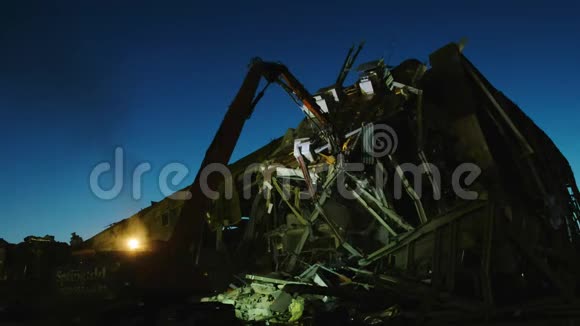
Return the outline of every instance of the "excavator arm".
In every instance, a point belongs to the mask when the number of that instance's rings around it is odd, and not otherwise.
[[[185,253],[192,244],[199,250],[204,225],[205,215],[209,208],[210,200],[203,194],[200,183],[201,172],[210,164],[215,163],[227,165],[235,148],[245,122],[251,115],[255,106],[263,95],[265,89],[256,95],[261,79],[264,78],[269,83],[278,83],[303,103],[313,116],[316,124],[325,132],[330,135],[330,124],[319,106],[307,90],[285,66],[279,63],[265,62],[259,59],[253,59],[248,72],[238,92],[230,106],[206,153],[192,185],[189,188],[189,198],[185,202],[169,242],[170,250],[175,253]],[[211,189],[216,189],[223,177],[216,173],[208,175],[207,184]]]

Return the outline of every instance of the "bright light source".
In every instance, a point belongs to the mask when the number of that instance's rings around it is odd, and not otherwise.
[[[129,239],[127,243],[129,250],[130,250],[134,251],[139,249],[140,247],[140,241],[138,239],[132,238],[130,239]]]

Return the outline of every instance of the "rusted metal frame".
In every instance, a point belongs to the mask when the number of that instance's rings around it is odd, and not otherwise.
[[[322,191],[318,199],[317,206],[322,207],[330,195],[330,186],[336,179],[338,175],[339,171],[338,169],[334,169],[331,165],[331,170],[329,171],[327,179],[324,183],[322,187]],[[321,210],[315,209],[308,220],[312,223],[317,219],[319,215]]]
[[[388,201],[384,192],[383,187],[384,185],[375,184],[374,191],[376,195],[381,201],[385,207],[390,209],[392,206]],[[380,161],[381,160],[377,160],[376,163],[376,168],[380,171],[381,175],[387,175],[384,166]]]
[[[345,241],[333,221],[325,214],[323,209],[321,205],[317,202],[314,203],[315,209],[318,211],[319,215],[323,217],[323,219],[327,224],[336,237],[336,238],[340,244],[344,243]]]
[[[341,88],[343,83],[356,59],[358,55],[362,49],[365,42],[361,42],[358,47],[354,54],[353,53],[354,49],[354,45],[350,48],[348,53],[336,79],[335,85],[337,88]]]
[[[396,236],[398,235],[375,210],[369,206],[363,198],[355,191],[351,191],[351,193],[360,204],[387,230],[391,235]]]
[[[401,180],[405,190],[413,202],[417,211],[421,224],[425,224],[428,220],[423,206],[419,196],[418,195],[410,184],[408,180],[405,176],[403,171],[401,167],[390,154],[388,157],[397,174]]]
[[[304,226],[305,228],[301,238],[295,249],[293,254],[290,258],[287,266],[289,270],[293,269],[296,263],[297,257],[301,252],[311,232],[310,227],[310,223],[317,218],[319,214],[326,218],[323,213],[321,205],[325,202],[328,197],[328,187],[332,181],[333,182],[336,177],[336,171],[331,171],[330,178],[325,182],[323,195],[319,198],[319,202],[315,203],[316,209],[307,221],[300,213],[299,209],[290,203],[283,193],[283,191],[275,178],[272,178],[272,183],[286,204],[296,216]],[[344,242],[330,221],[328,220],[327,222],[338,238],[341,243]]]
[[[290,209],[295,215],[300,222],[304,225],[309,225],[309,221],[305,220],[301,213],[290,203],[287,197],[284,192],[281,188],[276,179],[277,178],[272,178],[272,183],[277,191],[280,195],[282,199]]]
[[[348,251],[354,257],[360,257],[364,256],[360,252],[347,242],[337,229],[333,222],[326,215],[323,210],[320,204],[316,201],[315,206],[316,210],[318,211],[320,216],[322,216],[324,220],[330,228],[334,234],[339,245]]]
[[[361,257],[364,255],[347,242],[344,242],[340,245],[351,254],[351,257]]]
[[[433,174],[433,170],[431,168],[431,164],[429,163],[427,158],[423,150],[419,150],[418,155],[419,158],[423,165],[425,169],[426,174],[431,184],[433,191],[434,197],[438,199],[441,197],[441,190],[438,183]]]
[[[310,283],[308,283],[296,281],[291,281],[274,278],[263,276],[250,274],[246,274],[244,278],[251,281],[255,281],[264,283],[268,283],[281,285],[298,284],[302,284],[306,285]]]
[[[311,197],[315,197],[315,191],[309,171],[305,161],[302,155],[300,153],[300,155],[296,157],[296,158],[298,162],[299,166],[303,173],[304,179],[306,183],[308,191]]]
[[[478,200],[466,205],[462,208],[458,208],[447,214],[436,218],[434,218],[427,223],[421,226],[414,231],[403,236],[400,241],[392,243],[374,252],[358,262],[360,266],[366,266],[401,248],[405,247],[408,243],[434,231],[435,230],[456,220],[463,217],[467,214],[480,209],[487,205],[486,201]]]
[[[296,263],[297,257],[301,252],[305,243],[308,238],[310,234],[310,228],[309,221],[305,220],[301,214],[296,207],[289,202],[280,186],[277,181],[276,178],[272,178],[272,183],[277,191],[280,195],[282,199],[294,214],[303,226],[304,228],[302,235],[299,242],[296,247],[293,254],[290,258],[288,265],[288,270],[292,270]]]
[[[369,192],[365,188],[363,184],[360,180],[348,173],[347,174],[359,187],[360,194],[356,191],[352,191],[353,194],[359,201],[364,200],[361,195],[363,195],[368,199],[375,203],[380,210],[391,220],[397,224],[400,227],[408,231],[412,231],[414,228],[403,220],[397,213],[390,209],[384,206],[380,199],[376,198]],[[364,204],[362,201],[361,203],[365,208],[369,206],[368,205],[365,200]],[[384,219],[380,218],[379,222],[384,225]],[[375,211],[374,215],[375,214],[379,215]]]

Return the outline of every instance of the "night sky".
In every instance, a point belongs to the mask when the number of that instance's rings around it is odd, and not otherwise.
[[[580,69],[580,21],[574,3],[519,1],[523,6],[505,1],[463,1],[455,3],[404,1],[360,1],[313,4],[308,1],[231,2],[207,1],[202,3],[166,1],[1,1],[0,10],[0,236],[11,242],[20,242],[26,236],[52,234],[62,241],[68,241],[72,231],[87,239],[111,223],[127,217],[163,197],[157,187],[157,175],[164,165],[171,162],[185,163],[191,168],[190,175],[176,189],[191,183],[203,154],[245,74],[248,61],[255,56],[285,63],[310,91],[333,83],[349,46],[362,40],[367,43],[357,62],[383,57],[392,65],[412,56],[426,62],[429,53],[451,41],[469,38],[465,54],[493,84],[513,100],[551,137],[570,162],[576,174],[580,176],[580,153],[577,143],[580,125],[579,83]],[[299,122],[303,114],[281,90],[272,86],[246,125],[233,159],[239,158],[282,134]],[[107,201],[96,198],[90,191],[89,174],[94,166],[103,161],[112,161],[116,145],[125,149],[125,186],[119,198]],[[154,169],[144,177],[143,199],[132,200],[130,172],[141,162],[149,162]],[[103,187],[113,184],[111,177],[103,179]]]

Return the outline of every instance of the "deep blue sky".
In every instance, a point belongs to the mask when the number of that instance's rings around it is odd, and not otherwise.
[[[298,1],[234,2],[207,1],[202,4],[170,1],[2,1],[0,9],[0,236],[17,243],[28,235],[54,234],[59,240],[68,241],[70,232],[75,231],[86,238],[102,230],[106,225],[128,216],[162,197],[156,186],[156,173],[168,162],[186,162],[193,172],[180,186],[190,183],[214,132],[241,82],[250,58],[258,55],[265,59],[283,61],[312,92],[333,82],[348,46],[363,39],[367,42],[358,62],[385,56],[392,65],[410,57],[426,60],[429,53],[449,42],[469,37],[465,53],[496,87],[502,90],[543,128],[568,158],[576,174],[580,176],[579,126],[580,24],[574,3],[525,1],[517,4],[506,1],[462,1],[457,3],[404,1],[331,2],[318,4]],[[238,158],[281,134],[300,120],[302,114],[281,91],[272,87],[246,127],[234,156]],[[140,201],[131,200],[129,174],[121,197],[111,201],[98,200],[89,190],[89,172],[100,161],[111,161],[117,144],[125,148],[127,172],[141,162],[151,162],[154,171],[145,176],[144,198]]]

